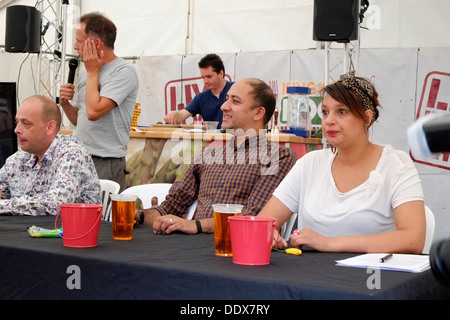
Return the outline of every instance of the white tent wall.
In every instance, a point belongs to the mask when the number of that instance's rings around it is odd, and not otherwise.
[[[315,48],[318,44],[312,40],[313,24],[313,0],[229,0],[225,1],[211,0],[134,0],[127,2],[116,0],[69,0],[69,19],[90,11],[101,11],[112,19],[118,27],[117,54],[121,56],[145,56],[187,54],[202,54],[210,52],[248,52]],[[450,46],[450,38],[446,33],[449,28],[450,22],[446,15],[450,10],[450,0],[371,0],[362,25],[370,30],[361,29],[361,47],[366,48],[425,47],[443,47]],[[36,5],[36,0],[8,1],[9,5]],[[0,11],[0,30],[4,32],[5,8]],[[0,31],[0,44],[4,44],[5,33]],[[72,52],[72,42],[68,38],[68,53]]]
[[[313,28],[313,0],[229,0],[225,1],[211,0],[168,0],[164,1],[144,0],[134,0],[126,3],[116,0],[81,0],[81,12],[100,11],[108,15],[118,25],[117,53],[122,56],[145,56],[187,54],[203,54],[211,52],[249,52],[316,48],[317,43],[312,40]],[[370,30],[361,29],[361,47],[369,48],[421,47],[425,46],[440,47],[450,46],[450,38],[446,33],[450,25],[447,15],[450,10],[450,0],[369,0],[370,4],[362,25]]]
[[[313,24],[313,0],[230,0],[226,1],[200,0],[168,0],[164,1],[136,0],[125,2],[114,0],[70,0],[69,13],[74,18],[86,12],[97,11],[103,12],[115,22],[118,28],[116,52],[120,57],[132,57],[139,74],[140,88],[138,99],[142,112],[138,120],[139,125],[148,125],[162,120],[165,113],[187,103],[197,90],[204,89],[196,63],[205,53],[216,52],[224,59],[227,77],[233,81],[248,77],[257,77],[277,85],[281,125],[286,121],[283,111],[286,95],[286,86],[301,85],[312,87],[313,94],[324,85],[324,50],[316,50],[321,44],[312,40]],[[373,141],[409,152],[405,131],[425,109],[431,80],[438,78],[442,83],[436,100],[447,104],[450,99],[450,39],[446,33],[450,28],[450,20],[446,15],[450,10],[450,0],[370,0],[370,5],[362,25],[370,29],[361,29],[358,74],[372,78],[379,91],[382,108],[380,117],[370,134]],[[450,185],[449,158],[440,154],[436,159],[417,159],[416,164],[422,178],[427,204],[434,212],[436,219],[435,241],[450,237],[450,213],[448,192]],[[0,81],[18,81],[20,66],[26,55],[1,52],[0,57]],[[20,75],[20,99],[32,94],[34,83],[34,57],[30,57],[23,65]],[[67,46],[67,54],[73,54],[73,26],[67,26],[70,30]],[[0,44],[4,44],[4,26],[0,24]],[[5,21],[5,10],[0,10],[0,22]],[[23,1],[13,3],[34,5],[35,1]]]
[[[125,6],[117,1],[82,1],[82,13],[99,10],[106,13],[113,21],[117,21],[117,25],[120,32],[117,41],[118,53],[123,56],[143,56],[204,53],[209,52],[232,52],[277,50],[315,47],[315,43],[312,39],[312,0],[269,1],[251,0],[241,1],[237,0],[221,1],[195,0],[181,0],[154,1],[136,0],[131,2],[129,6]]]
[[[36,74],[37,56],[34,54],[4,54],[0,53],[0,82],[16,82],[16,86],[18,98],[18,101],[22,101],[25,98],[35,94],[35,84]],[[48,82],[48,73],[45,80]]]

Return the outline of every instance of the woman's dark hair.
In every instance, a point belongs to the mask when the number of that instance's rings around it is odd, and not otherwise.
[[[356,115],[364,121],[368,123],[368,118],[365,112],[368,109],[372,110],[373,114],[372,119],[373,119],[369,126],[378,118],[379,114],[377,107],[379,106],[378,93],[368,80],[360,77],[354,77],[355,81],[352,86],[346,85],[341,81],[330,84],[324,87],[321,91],[322,99],[328,93],[332,98],[348,107],[352,113]],[[371,86],[372,94],[370,94],[357,84],[364,83]]]

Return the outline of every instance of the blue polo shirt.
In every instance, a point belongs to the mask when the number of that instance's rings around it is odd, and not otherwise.
[[[200,114],[204,121],[219,121],[218,128],[221,128],[223,117],[223,113],[220,107],[225,102],[227,93],[230,88],[234,82],[229,82],[227,81],[226,85],[220,94],[218,98],[214,95],[210,89],[208,89],[196,95],[185,109],[189,112],[194,116]]]

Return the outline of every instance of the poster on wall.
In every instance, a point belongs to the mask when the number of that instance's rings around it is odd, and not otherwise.
[[[177,56],[142,57],[136,61],[136,68],[138,72],[140,87],[137,99],[137,103],[139,103],[141,111],[137,122],[139,126],[148,126],[164,120],[166,100],[165,93],[166,85],[175,79],[180,79],[182,75],[181,65],[183,57],[180,55]],[[173,100],[180,99],[181,95],[180,90],[175,90]]]
[[[419,59],[418,82],[418,102],[415,120],[429,114],[446,115],[450,113],[450,63],[448,59],[450,55],[450,50],[447,48],[437,51],[430,48],[420,49]],[[416,162],[422,164],[427,167],[439,168],[441,173],[447,171],[450,175],[450,149],[449,152],[444,152],[436,154],[429,158],[419,157],[413,158]]]
[[[422,48],[418,51],[417,76],[417,105],[414,116],[414,120],[423,116],[429,113],[446,114],[450,113],[450,48]],[[434,241],[438,241],[444,239],[448,239],[450,232],[449,197],[450,179],[450,161],[448,152],[444,152],[436,154],[429,158],[414,158],[415,164],[419,171],[425,195],[425,203],[432,211],[436,221],[435,223],[436,227],[434,234]]]

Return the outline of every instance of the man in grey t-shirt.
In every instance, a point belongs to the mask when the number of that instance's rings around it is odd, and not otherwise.
[[[84,63],[85,69],[81,73],[77,87],[77,99],[73,106],[69,101],[75,97],[75,86],[69,83],[60,87],[60,104],[70,121],[75,125],[74,136],[81,140],[93,158],[99,178],[112,180],[118,182],[121,186],[121,191],[125,189],[126,167],[125,159],[129,137],[130,128],[139,85],[137,73],[134,67],[129,63],[114,54],[114,44],[116,36],[116,28],[113,22],[102,15],[97,13],[90,13],[80,17],[80,24],[76,31],[76,40],[74,48]]]

